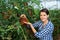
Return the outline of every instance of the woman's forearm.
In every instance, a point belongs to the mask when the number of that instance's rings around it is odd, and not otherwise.
[[[30,26],[34,34],[35,33],[37,32],[33,26],[32,23]]]
[[[35,33],[37,32],[33,26],[30,22],[23,22],[26,24],[30,25],[31,28],[34,34]]]

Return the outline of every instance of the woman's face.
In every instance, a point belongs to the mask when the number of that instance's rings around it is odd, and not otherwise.
[[[44,21],[48,20],[49,14],[48,16],[45,12],[41,12],[40,14],[40,18],[42,22],[46,22]]]

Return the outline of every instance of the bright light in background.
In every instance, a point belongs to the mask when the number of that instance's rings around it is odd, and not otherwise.
[[[53,9],[58,9],[58,1],[51,1],[47,2],[48,1],[44,2],[41,2],[41,4],[42,4],[44,8]]]
[[[50,10],[56,9],[60,9],[60,1],[56,0],[52,0],[54,1],[41,1],[39,7],[40,5],[42,9],[42,7],[43,5],[43,8],[52,9]],[[31,2],[27,4],[35,7],[33,8],[41,9],[37,6],[39,5],[36,5],[34,2],[33,5]],[[42,5],[42,6],[41,6],[41,5]]]
[[[40,5],[35,4],[37,3],[32,3],[31,1],[27,3],[29,4],[27,5],[31,5],[30,6],[34,7],[34,9],[41,9],[42,7],[41,3]]]
[[[33,4],[31,1],[29,3],[28,1],[28,5],[34,6],[33,7],[38,9],[39,8],[38,5],[37,6],[34,2]]]

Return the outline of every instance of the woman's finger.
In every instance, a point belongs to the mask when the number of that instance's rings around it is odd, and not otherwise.
[[[28,22],[24,22],[24,24],[30,24]]]

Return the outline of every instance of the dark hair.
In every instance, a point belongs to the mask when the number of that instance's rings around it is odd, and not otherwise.
[[[49,14],[49,12],[47,8],[43,8],[45,9],[40,10],[40,12],[45,12],[48,16]]]

